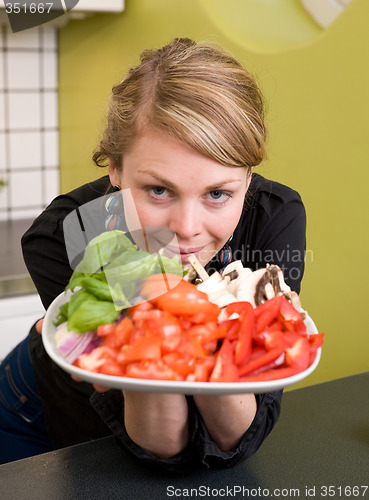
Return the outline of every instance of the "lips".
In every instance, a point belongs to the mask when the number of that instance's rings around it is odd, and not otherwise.
[[[168,256],[168,257],[172,257],[176,255],[180,258],[183,264],[186,264],[188,261],[188,257],[191,255],[199,255],[199,253],[206,247],[200,247],[182,248],[168,245],[164,249],[164,254]]]
[[[204,246],[200,247],[186,248],[182,248],[168,245],[168,246],[164,247],[170,252],[176,254],[185,255],[189,255],[198,253],[203,250]]]

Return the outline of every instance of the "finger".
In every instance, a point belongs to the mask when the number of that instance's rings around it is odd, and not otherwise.
[[[38,320],[35,326],[36,330],[39,334],[42,334],[42,328],[44,319],[43,318],[39,320]]]
[[[111,389],[110,388],[105,386],[102,386],[97,384],[93,384],[94,389],[98,392],[106,392]]]
[[[78,382],[82,382],[82,379],[74,375],[71,375],[71,377],[74,381]]]

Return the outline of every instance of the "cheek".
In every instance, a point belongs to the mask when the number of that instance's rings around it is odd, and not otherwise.
[[[216,217],[212,218],[211,223],[211,228],[209,224],[208,228],[217,238],[219,240],[226,242],[233,233],[237,226],[241,216],[243,207],[243,203],[232,207],[231,209],[224,213],[220,214]]]
[[[167,220],[163,211],[159,211],[153,207],[149,207],[145,204],[137,203],[137,210],[139,218],[141,222],[142,226],[157,226],[166,224]]]

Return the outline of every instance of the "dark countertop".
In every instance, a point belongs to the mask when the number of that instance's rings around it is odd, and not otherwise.
[[[0,485],[1,497],[7,500],[26,500],[121,499],[216,498],[358,498],[369,498],[369,372],[288,392],[283,395],[282,413],[279,422],[256,454],[247,461],[231,469],[193,473],[181,476],[150,471],[120,449],[113,438],[107,438],[7,464],[0,466]]]

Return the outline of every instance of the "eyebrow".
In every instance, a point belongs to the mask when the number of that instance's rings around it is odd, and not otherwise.
[[[178,187],[175,185],[170,181],[160,177],[153,172],[149,170],[140,170],[139,168],[138,172],[141,173],[147,174],[154,178],[157,182],[173,190],[174,190]],[[224,187],[225,185],[238,182],[237,183],[241,182],[241,179],[226,179],[218,184],[210,185],[206,187],[205,186],[205,191],[208,191],[220,189]]]

